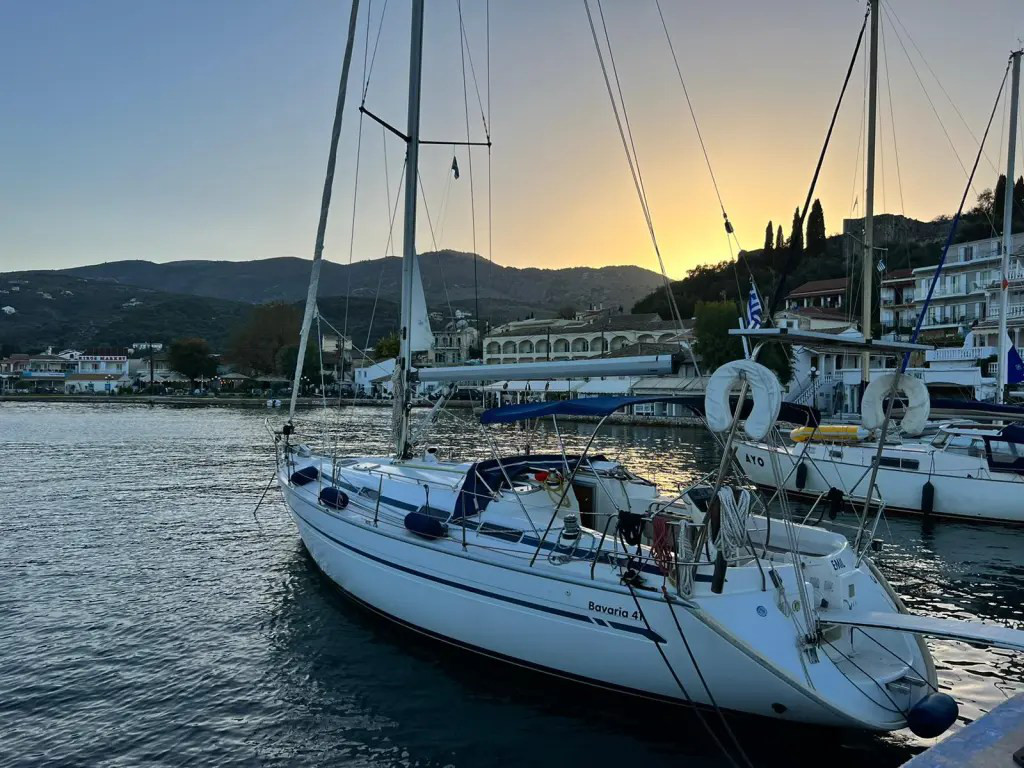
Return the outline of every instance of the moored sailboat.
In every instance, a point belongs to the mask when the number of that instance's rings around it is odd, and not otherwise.
[[[763,439],[782,409],[779,380],[756,362],[721,367],[714,375],[726,385],[714,387],[705,408],[728,432],[722,470],[713,478],[667,494],[620,463],[590,452],[598,431],[581,454],[525,454],[446,462],[409,427],[410,401],[415,382],[669,374],[678,361],[665,356],[423,369],[413,368],[416,280],[415,218],[424,1],[412,0],[412,13],[400,355],[394,372],[394,453],[386,457],[318,452],[299,442],[291,418],[275,436],[278,483],[303,542],[322,572],[352,599],[406,627],[463,649],[569,680],[664,701],[805,723],[885,731],[912,725],[922,735],[937,735],[956,719],[956,703],[938,690],[934,665],[922,636],[940,629],[911,615],[870,559],[870,536],[851,542],[837,533],[796,523],[784,507],[780,515],[748,488],[724,482],[739,420],[728,410],[730,383],[739,377],[757,382],[752,411],[743,428],[751,439]],[[642,402],[688,402],[688,398],[602,398],[502,407],[481,413],[481,424],[503,424],[584,412],[602,420],[620,408]],[[940,628],[947,635],[1024,650],[1024,633],[945,621]],[[314,265],[297,370],[301,369],[318,271]],[[325,203],[315,259],[321,254]]]

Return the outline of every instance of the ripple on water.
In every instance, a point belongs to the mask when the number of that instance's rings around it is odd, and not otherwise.
[[[691,714],[532,679],[516,670],[459,655],[383,623],[347,602],[320,576],[302,547],[276,492],[269,493],[256,521],[251,510],[273,472],[273,456],[260,409],[0,403],[0,466],[25,470],[0,472],[0,724],[0,765],[268,765],[429,766],[619,764],[718,766],[725,764]],[[1024,573],[1014,530],[968,524],[890,519],[883,561],[901,570],[891,575],[914,611],[998,622],[1020,621]],[[758,765],[899,765],[920,743],[902,734],[886,737],[826,733],[735,718],[740,737]],[[699,430],[610,426],[594,447],[668,486],[695,480],[718,463],[714,443]],[[961,700],[964,719],[972,719],[1024,686],[1024,667],[1014,654],[937,641],[933,645],[942,686]],[[387,409],[359,408],[333,414],[325,430],[331,441],[371,455],[388,451]],[[440,448],[487,454],[479,432],[443,420],[436,433]],[[556,447],[552,433],[501,429],[498,440],[506,449]],[[562,426],[567,451],[581,451],[594,426],[568,423]],[[779,740],[800,740],[801,749],[777,753]],[[309,432],[321,435],[320,417],[309,420]]]

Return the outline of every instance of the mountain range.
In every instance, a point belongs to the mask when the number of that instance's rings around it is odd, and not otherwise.
[[[233,329],[245,320],[253,305],[270,301],[303,302],[307,289],[311,262],[293,257],[239,262],[195,260],[159,264],[146,261],[117,261],[62,270],[0,273],[0,306],[14,311],[0,310],[0,344],[8,351],[35,351],[50,347],[119,346],[141,341],[164,341],[187,336],[205,337],[217,350],[225,345]],[[567,307],[579,309],[599,305],[628,308],[662,282],[658,274],[635,266],[576,267],[553,270],[499,266],[460,252],[444,251],[421,254],[420,265],[428,308],[448,316],[457,308],[475,315],[474,266],[477,270],[480,315],[483,321],[495,324],[529,316],[550,317]],[[345,266],[325,261],[321,273],[319,306],[324,319],[341,329],[348,304],[348,331],[358,345],[371,343],[397,328],[402,260],[392,257]]]

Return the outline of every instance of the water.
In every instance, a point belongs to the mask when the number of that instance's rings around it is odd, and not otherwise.
[[[245,765],[442,766],[596,765],[728,766],[690,713],[558,684],[457,653],[389,625],[347,602],[315,569],[273,488],[254,521],[252,509],[272,474],[273,462],[262,409],[0,402],[0,766]],[[902,570],[891,575],[913,610],[934,615],[1020,623],[1024,580],[1019,531],[1004,527],[892,518],[882,561]],[[906,734],[879,736],[831,732],[735,717],[732,725],[756,765],[897,766],[924,745]],[[609,427],[594,446],[665,484],[693,479],[717,463],[713,443],[699,430]],[[933,642],[942,687],[956,695],[965,719],[972,719],[1024,687],[1024,663],[1007,652]],[[330,433],[352,450],[386,450],[388,410],[358,409],[337,416]],[[479,431],[446,422],[437,430],[440,447],[483,448]],[[581,448],[594,426],[567,424],[565,439]],[[508,448],[522,444],[528,435],[507,428],[498,438]],[[552,434],[533,435],[534,446],[551,445]]]

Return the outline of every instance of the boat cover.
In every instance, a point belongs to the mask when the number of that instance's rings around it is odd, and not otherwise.
[[[507,484],[506,477],[513,479],[525,469],[555,470],[572,473],[583,457],[579,456],[556,454],[535,454],[491,459],[475,463],[469,470],[455,503],[453,519],[459,519],[482,513],[493,497],[492,492]],[[589,462],[602,462],[608,459],[602,455],[596,455],[589,458]]]
[[[653,403],[681,404],[700,417],[704,417],[704,395],[676,395],[616,397],[612,396],[591,397],[504,406],[482,412],[480,419],[482,424],[506,423],[559,415],[573,415],[603,417],[630,405]],[[815,408],[783,402],[778,420],[805,426],[816,426],[820,424],[820,414]],[[744,401],[743,417],[749,416],[753,404],[749,398]],[[732,398],[732,405],[734,409],[737,398]]]

